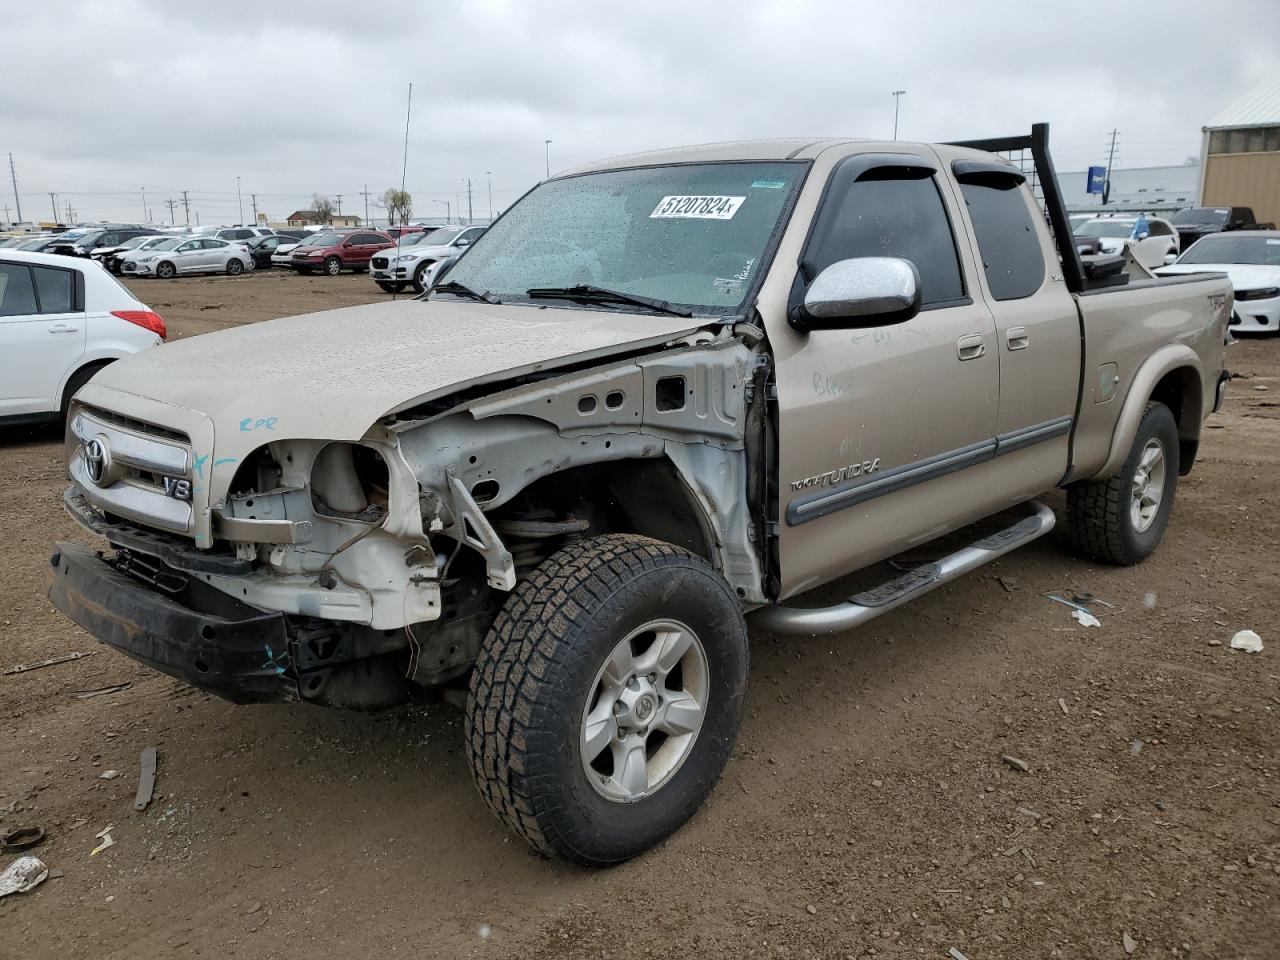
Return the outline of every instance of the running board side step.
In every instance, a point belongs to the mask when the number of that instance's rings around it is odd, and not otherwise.
[[[847,600],[833,606],[818,608],[801,608],[781,606],[764,607],[752,614],[752,624],[772,632],[816,635],[842,631],[860,625],[908,601],[986,564],[1050,532],[1056,523],[1055,514],[1050,508],[1037,502],[1029,502],[1032,514],[935,562],[922,565],[882,585],[854,595]]]

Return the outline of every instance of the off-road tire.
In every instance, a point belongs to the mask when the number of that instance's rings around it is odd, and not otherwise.
[[[332,276],[337,276],[341,273],[342,267],[342,261],[337,257],[329,257],[324,262],[324,270],[327,275]]]
[[[1177,425],[1169,408],[1160,402],[1150,402],[1144,411],[1130,453],[1118,474],[1108,479],[1079,482],[1068,487],[1065,533],[1074,548],[1088,557],[1119,565],[1132,565],[1140,562],[1153,552],[1161,541],[1172,510],[1177,485],[1179,462],[1179,442]],[[1131,493],[1135,474],[1143,450],[1152,438],[1160,442],[1165,460],[1165,472],[1162,497],[1156,517],[1146,531],[1138,531],[1131,518]]]
[[[474,779],[486,803],[511,830],[543,854],[583,866],[602,867],[625,861],[656,845],[685,823],[709,795],[727,762],[741,720],[748,668],[747,634],[741,604],[727,583],[705,560],[671,544],[639,536],[615,534],[567,544],[538,567],[513,590],[483,642],[472,677],[466,706],[465,735]],[[604,799],[588,781],[580,748],[582,714],[599,669],[616,644],[637,627],[662,616],[686,622],[703,644],[710,671],[709,698],[702,725],[686,759],[666,782],[637,802],[621,803]]]

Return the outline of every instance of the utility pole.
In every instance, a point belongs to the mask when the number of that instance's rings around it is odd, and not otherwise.
[[[143,223],[149,222],[149,218],[147,213],[147,209],[145,195],[145,187],[140,187],[143,215]]]
[[[488,180],[488,194],[489,216],[490,225],[494,220],[493,213],[492,186],[492,171],[486,171],[486,175]]]
[[[337,216],[341,218],[341,206],[343,194],[339,193],[336,194]]]
[[[9,153],[9,160],[13,190],[18,221],[22,222],[22,215],[19,196],[17,188],[15,167],[12,153]]]
[[[165,203],[169,210],[171,218],[171,225],[176,225],[175,209],[178,204],[171,196]]]
[[[182,191],[183,196],[182,203],[184,207],[184,213],[186,226],[190,227],[190,206],[187,189]]]
[[[900,97],[907,92],[905,90],[899,89],[891,92],[895,100],[894,115],[893,140],[898,140],[899,118]]]
[[[241,188],[241,178],[238,174],[236,177],[237,187],[237,193],[239,209],[239,225],[243,227],[243,206]]]
[[[70,202],[66,201],[66,219],[68,224],[74,223],[75,220]]]
[[[548,180],[550,177],[550,169],[549,150],[552,140],[548,139],[544,141],[546,153],[546,176]]]
[[[254,216],[254,224],[258,224],[259,218],[256,200],[256,193],[251,193],[251,200]]]
[[[468,214],[468,224],[473,222],[472,189],[472,182],[470,176],[467,179],[467,192]]]
[[[365,211],[364,218],[364,225],[371,227],[372,225],[369,216],[369,196],[370,196],[366,183],[360,195],[364,198],[364,207]]]
[[[51,192],[47,195],[50,197],[51,205],[53,212],[53,219],[55,226],[59,221],[59,215],[56,202],[56,193]]]
[[[1117,136],[1119,131],[1113,128],[1110,134],[1110,144],[1106,174],[1103,193],[1102,204],[1107,205],[1111,189],[1111,173],[1115,150]]]
[[[4,205],[5,217],[4,222],[6,225],[10,223],[9,216],[9,208],[7,204]]]

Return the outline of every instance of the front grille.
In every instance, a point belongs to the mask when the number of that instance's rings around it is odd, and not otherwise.
[[[182,444],[189,444],[189,439],[186,434],[90,405],[84,404],[80,409],[99,421],[121,427],[128,430],[178,442]]]
[[[376,256],[372,258],[372,264],[375,268],[384,269],[389,266],[389,261],[388,257]]]

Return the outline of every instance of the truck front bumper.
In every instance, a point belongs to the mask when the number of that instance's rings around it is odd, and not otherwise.
[[[234,703],[295,701],[300,699],[297,681],[289,661],[288,625],[282,613],[252,613],[235,619],[198,612],[115,568],[102,555],[75,544],[59,542],[52,556],[48,595],[55,607],[99,640],[146,665]]]

